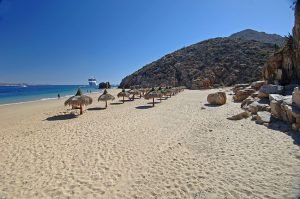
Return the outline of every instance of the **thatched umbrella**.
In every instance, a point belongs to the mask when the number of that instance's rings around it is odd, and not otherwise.
[[[178,94],[179,90],[178,87],[174,87],[173,89],[172,87],[173,96],[177,94]]]
[[[140,91],[136,89],[133,89],[127,92],[132,95],[132,98],[134,101],[135,95],[141,95],[141,92]]]
[[[124,99],[125,97],[129,98],[130,94],[126,91],[124,90],[126,89],[121,89],[123,90],[119,93],[117,95],[118,98],[123,97],[123,104],[125,100]]]
[[[163,96],[165,96],[165,100],[166,99],[168,98],[170,94],[169,95],[169,91],[168,87],[163,87],[165,88],[161,88],[159,89]]]
[[[109,100],[113,100],[116,98],[110,94],[109,95],[106,89],[105,89],[102,95],[99,96],[98,101],[105,101],[105,108],[107,108],[107,101]]]
[[[161,99],[163,95],[164,97],[164,89],[161,87],[159,87],[157,91],[161,93],[161,96],[159,97],[160,103],[162,99]]]
[[[162,93],[161,92],[156,90],[153,88],[149,91],[149,92],[144,95],[144,97],[146,100],[151,99],[153,99],[153,108],[155,105],[154,99],[156,98],[160,98],[162,97]]]
[[[69,98],[69,99],[65,101],[64,105],[66,106],[68,105],[74,107],[79,107],[80,109],[80,113],[82,116],[83,112],[83,106],[86,106],[92,104],[92,100],[93,101],[91,97],[83,95],[82,94],[80,89],[79,88],[75,96]]]
[[[140,94],[140,98],[145,94],[146,90],[145,88],[140,88],[139,90]]]
[[[179,87],[178,88],[179,93],[180,92],[184,91],[185,88],[186,90],[186,87],[185,86],[181,86]]]
[[[171,97],[173,93],[171,87],[166,87],[166,89],[164,91],[164,95],[171,98]]]

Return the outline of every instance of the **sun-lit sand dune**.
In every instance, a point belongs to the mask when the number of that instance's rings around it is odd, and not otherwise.
[[[240,112],[239,105],[230,101],[226,105],[219,107],[206,106],[206,97],[213,90],[199,91],[186,90],[181,93],[152,107],[151,100],[147,101],[142,99],[119,104],[117,99],[104,110],[105,103],[96,101],[99,95],[93,95],[94,102],[83,115],[77,117],[67,114],[68,107],[63,106],[64,99],[21,104],[0,107],[0,198],[148,198],[295,198],[300,191],[300,150],[293,137],[281,132],[256,124],[252,120],[228,121],[227,117]],[[113,89],[108,92],[115,95],[120,91]]]

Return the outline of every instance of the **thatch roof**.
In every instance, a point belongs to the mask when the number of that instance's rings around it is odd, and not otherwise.
[[[148,100],[148,99],[157,98],[161,98],[163,95],[160,91],[156,90],[153,88],[152,88],[149,92],[144,95],[144,98]]]
[[[164,95],[172,95],[173,93],[173,91],[171,89],[167,88],[164,90]]]
[[[138,89],[140,92],[146,92],[147,90],[147,88],[142,88]]]
[[[65,104],[65,106],[69,105],[70,106],[86,106],[92,104],[92,100],[93,101],[91,97],[84,95],[80,95],[82,96],[75,96],[71,97],[67,100],[66,100],[64,104]]]
[[[131,95],[126,91],[124,90],[126,89],[121,89],[123,90],[119,93],[117,95],[118,98],[123,97],[127,97],[127,98]]]
[[[139,90],[135,89],[129,91],[127,92],[133,95],[140,95],[141,92]]]
[[[115,97],[113,95],[109,94],[108,93],[106,89],[105,89],[102,95],[99,96],[98,101],[104,101],[115,100]]]

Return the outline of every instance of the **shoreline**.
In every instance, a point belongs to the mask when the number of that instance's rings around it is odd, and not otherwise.
[[[14,102],[2,104],[1,103],[0,101],[0,107],[3,106],[8,106],[13,105],[24,104],[36,102],[42,101],[57,100],[59,99],[56,97],[52,97],[47,98],[44,98],[33,100],[26,101]],[[99,92],[83,93],[85,95],[89,95],[99,93],[101,93],[102,89],[99,89]],[[63,95],[65,96],[61,96],[60,99],[66,98],[74,96],[75,95]]]
[[[34,100],[18,102],[15,102],[3,104],[0,103],[0,107],[15,105],[28,104],[40,102],[47,101],[52,101],[56,100],[59,101],[59,99],[54,97],[52,98],[45,98]],[[98,91],[96,92],[87,92],[83,93],[83,95],[92,96],[94,96],[96,94],[101,95],[103,90],[105,89],[98,89]],[[72,95],[65,95],[60,97],[60,99],[63,99],[68,98],[74,96],[74,94]],[[117,90],[120,88],[114,87],[111,88],[107,90],[109,91],[109,90],[113,91],[111,90]]]
[[[18,104],[23,104],[35,102],[40,101],[45,101],[59,99],[56,97],[46,97],[42,98],[34,99],[29,99],[24,101],[10,102],[4,102],[2,103],[0,98],[0,107],[2,106],[6,106]],[[88,95],[98,93],[100,94],[104,89],[99,89],[93,88],[91,88],[95,90],[96,89],[96,91],[90,92],[83,92],[84,95]],[[61,98],[64,98],[73,96],[75,93],[74,94],[70,94],[62,95]],[[87,89],[85,87],[81,87],[82,92],[83,91]],[[118,87],[112,87],[109,89],[118,89]],[[65,86],[63,85],[52,85],[55,86]],[[68,86],[78,86],[76,85],[65,85]],[[47,86],[53,86],[51,85],[45,85]],[[40,85],[43,86],[45,86],[44,85]],[[11,86],[6,86],[9,87]],[[40,86],[39,84],[38,86]],[[89,90],[88,88],[87,90]]]
[[[5,104],[0,104],[0,107],[3,106],[17,105],[22,104],[32,103],[42,101],[58,100],[58,98],[43,98],[41,99],[28,101],[16,102],[9,103]],[[61,99],[64,98],[70,97],[73,95],[68,95],[66,96],[62,96]]]

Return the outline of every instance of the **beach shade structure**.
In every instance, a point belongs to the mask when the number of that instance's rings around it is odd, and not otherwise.
[[[164,95],[171,98],[171,97],[173,93],[171,87],[167,87],[164,91]]]
[[[136,95],[141,95],[141,92],[140,91],[136,89],[133,89],[127,92],[132,95],[132,99],[134,100],[135,99],[135,95]],[[140,97],[141,97],[142,96],[140,96]]]
[[[123,98],[122,102],[124,103],[125,99],[124,100],[125,97],[129,98],[130,94],[126,91],[124,90],[126,89],[121,89],[123,90],[119,93],[117,95],[118,98],[122,97]]]
[[[176,89],[178,89],[178,93],[179,92],[185,91],[183,90],[187,88],[185,86],[181,86]]]
[[[66,100],[64,104],[65,104],[66,107],[68,105],[74,107],[79,107],[81,116],[83,113],[83,106],[86,106],[92,104],[92,100],[93,101],[91,97],[83,95],[79,96],[75,96],[71,97],[67,100]]]
[[[155,105],[155,101],[154,103],[155,98],[160,98],[162,97],[162,93],[160,91],[156,90],[153,88],[151,90],[144,95],[144,98],[147,100],[152,99],[153,101],[153,108]]]
[[[174,87],[176,88],[172,88],[173,96],[177,94],[178,94],[179,90],[178,87]]]
[[[112,100],[112,101],[116,99],[115,98],[113,95],[109,94],[108,93],[106,89],[105,89],[102,95],[99,96],[98,101],[105,101],[105,108],[107,108],[107,101]]]
[[[160,90],[163,95],[165,98],[166,99],[170,96],[169,92],[170,94],[170,89],[169,91],[168,87],[163,87],[165,88],[161,88]]]
[[[146,88],[141,88],[139,89],[140,95],[140,99],[143,95],[144,97],[145,91],[146,93]]]
[[[155,88],[146,88],[144,91],[144,95],[145,95],[151,91],[153,91],[151,90]]]
[[[160,94],[161,92],[161,97],[160,95],[159,99],[161,103],[162,98],[164,95],[164,89],[161,87],[160,86],[157,90]]]

